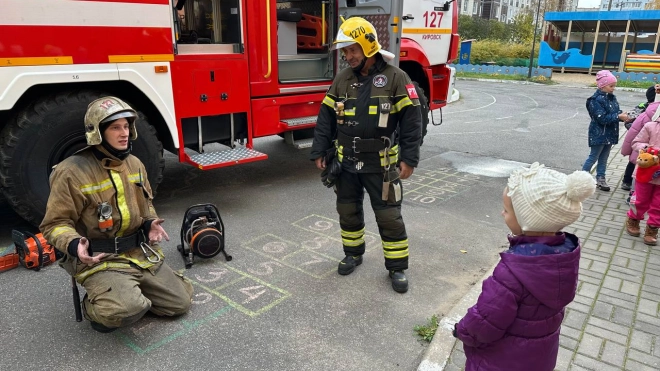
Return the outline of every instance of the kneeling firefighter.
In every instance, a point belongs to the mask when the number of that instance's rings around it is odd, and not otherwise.
[[[145,167],[139,159],[131,154],[131,141],[137,139],[136,121],[137,113],[126,103],[116,97],[106,97],[90,102],[85,117],[85,130],[88,147],[66,159],[55,167],[50,178],[50,192],[45,216],[40,228],[47,240],[66,255],[60,262],[61,266],[87,290],[83,302],[83,315],[90,321],[93,329],[102,332],[109,332],[137,321],[148,311],[161,316],[174,316],[186,313],[191,305],[193,289],[191,283],[175,272],[163,261],[164,257],[159,244],[163,239],[170,240],[152,204],[153,198]]]
[[[419,99],[414,86],[406,73],[397,67],[386,63],[394,58],[393,54],[384,50],[378,42],[376,31],[371,23],[360,17],[352,17],[342,23],[333,46],[341,50],[342,58],[351,66],[338,73],[324,99],[318,118],[310,157],[322,171],[322,182],[329,187],[334,186],[337,197],[336,206],[339,216],[345,258],[339,263],[338,270],[339,275],[349,275],[362,262],[365,249],[365,230],[363,204],[365,188],[368,193],[380,232],[385,260],[385,266],[389,273],[394,291],[402,293],[408,290],[408,281],[404,273],[408,266],[408,241],[405,227],[401,214],[402,191],[401,180],[409,177],[418,163],[421,138],[421,116]]]

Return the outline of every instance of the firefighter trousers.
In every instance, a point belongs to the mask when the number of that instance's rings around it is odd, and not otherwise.
[[[336,182],[337,201],[336,205],[339,216],[344,254],[351,256],[363,255],[365,251],[364,233],[365,229],[363,205],[364,197],[364,190],[368,193],[378,226],[383,248],[386,270],[404,270],[408,268],[408,240],[401,212],[401,200],[392,204],[382,200],[383,173],[353,173],[343,170]]]
[[[139,320],[148,311],[160,316],[175,316],[184,314],[190,309],[193,291],[192,284],[181,275],[173,270],[163,262],[155,273],[135,267],[133,272],[102,271],[92,275],[84,281],[83,285],[87,293],[83,301],[83,311],[86,319],[103,325],[110,328],[114,328],[127,326]]]

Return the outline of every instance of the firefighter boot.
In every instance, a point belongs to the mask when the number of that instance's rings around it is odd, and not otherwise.
[[[91,325],[92,328],[97,331],[103,333],[109,333],[115,331],[117,328],[106,327],[100,323],[92,321],[90,321]]]
[[[629,217],[628,216],[625,223],[626,231],[629,235],[634,236],[636,236],[634,237],[640,236],[640,220],[633,219]]]
[[[389,272],[389,276],[392,281],[392,286],[394,290],[399,293],[403,293],[407,292],[408,288],[408,281],[403,270],[394,270]]]
[[[357,266],[361,265],[363,260],[361,255],[355,256],[347,256],[338,264],[338,274],[343,275],[347,275],[353,272]]]
[[[657,245],[657,241],[658,227],[655,227],[647,225],[645,231],[644,239],[644,243],[647,245],[653,246]]]

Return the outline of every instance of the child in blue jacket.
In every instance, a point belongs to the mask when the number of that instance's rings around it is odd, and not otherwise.
[[[597,90],[591,97],[587,99],[586,106],[588,112],[591,119],[589,127],[588,138],[589,145],[591,149],[590,153],[583,166],[582,170],[590,172],[593,166],[597,161],[596,172],[597,188],[603,191],[609,191],[610,187],[606,182],[605,174],[609,155],[612,146],[618,143],[619,133],[619,121],[628,121],[628,115],[619,109],[619,104],[613,93],[616,87],[617,81],[616,77],[608,70],[603,70],[598,72],[596,76]]]

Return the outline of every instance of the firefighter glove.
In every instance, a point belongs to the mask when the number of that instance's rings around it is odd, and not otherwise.
[[[341,172],[341,165],[335,157],[326,163],[326,167],[321,174],[321,178],[323,185],[329,188],[333,187],[335,183]]]

